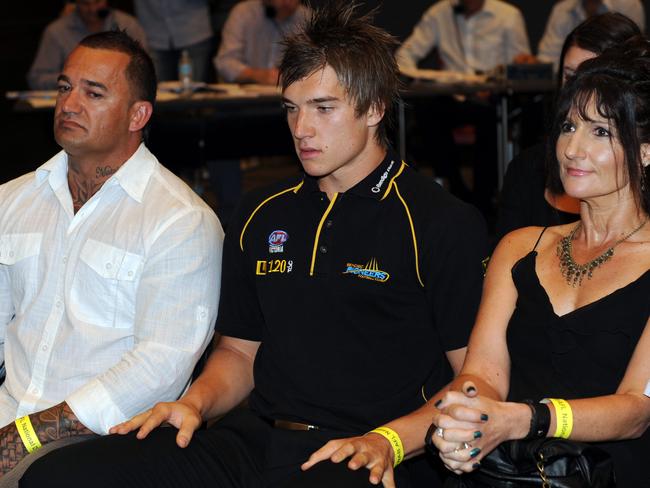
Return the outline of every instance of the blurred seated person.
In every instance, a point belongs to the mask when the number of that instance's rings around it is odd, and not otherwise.
[[[59,18],[49,24],[43,32],[36,56],[27,75],[27,80],[30,88],[34,90],[54,90],[57,86],[57,79],[67,57],[82,39],[91,34],[103,31],[118,30],[124,30],[133,38],[139,41],[142,45],[146,47],[146,37],[144,31],[134,17],[122,11],[110,8],[108,0],[77,0],[75,8],[69,14],[69,7],[65,8]]]
[[[159,0],[134,0],[134,7],[137,18],[145,30],[150,51],[156,69],[158,81],[178,80],[178,64],[180,56],[183,50],[187,50],[191,60],[193,69],[192,78],[196,81],[208,82],[213,37],[208,0],[167,0],[163,2]]]
[[[521,60],[526,60],[530,55],[530,48],[523,16],[516,7],[501,0],[440,0],[426,11],[410,36],[396,52],[401,70],[415,69],[420,61],[433,50],[437,49],[442,69],[469,74],[477,74],[489,72],[498,66]],[[476,134],[476,146],[474,166],[474,196],[470,198],[484,210],[490,206],[497,180],[497,159],[496,114],[494,107],[478,97],[470,97],[464,103],[447,96],[414,102],[416,122],[419,128],[420,137],[427,142],[415,148],[414,159],[432,162],[437,175],[448,179],[451,191],[461,198],[470,199],[459,173],[459,159],[452,135],[453,128],[469,124],[475,125]]]
[[[556,438],[592,444],[612,459],[617,484],[595,485],[622,488],[648,486],[647,462],[650,457],[650,399],[646,387],[650,374],[650,191],[650,90],[650,41],[637,37],[581,64],[562,89],[549,138],[556,155],[549,179],[552,192],[563,192],[580,201],[579,222],[549,227],[526,227],[507,234],[496,248],[487,271],[481,304],[461,373],[452,383],[432,417],[437,428],[431,439],[449,470],[461,474],[461,487],[486,486],[480,480],[484,468],[502,472],[489,454],[501,444],[512,440]],[[571,486],[593,486],[586,480],[572,479]]]
[[[224,82],[251,82],[272,85],[277,83],[278,72],[277,68],[283,52],[282,40],[286,36],[295,32],[307,18],[310,10],[301,4],[300,0],[246,0],[234,6],[223,28],[221,43],[214,62],[219,76]]]
[[[285,36],[295,33],[307,19],[310,10],[301,4],[300,0],[247,0],[234,5],[222,30],[222,37],[218,53],[214,60],[219,78],[224,82],[255,83],[266,85],[274,85],[278,83],[278,66],[283,53],[282,42]],[[216,194],[219,203],[217,211],[223,224],[227,225],[231,214],[241,194],[241,182],[240,161],[236,159],[228,160],[209,160],[207,164],[210,176],[210,183]]]
[[[642,32],[645,27],[645,17],[644,8],[640,0],[561,0],[554,5],[546,25],[545,31],[538,47],[538,59],[542,62],[553,63],[556,70],[560,69],[561,61],[560,56],[565,39],[576,26],[589,17],[609,12],[618,12],[628,17],[637,24]]]
[[[510,63],[519,55],[530,55],[530,48],[523,16],[516,7],[501,0],[440,0],[426,11],[410,36],[397,51],[400,68],[416,68],[418,63],[436,47],[442,63],[442,69],[471,74],[488,72],[498,66]]]
[[[509,232],[515,229],[532,225],[539,226],[558,225],[576,221],[579,213],[579,202],[563,193],[556,194],[551,192],[547,186],[545,166],[547,157],[556,165],[554,153],[546,155],[546,143],[542,142],[524,151],[513,159],[508,166],[499,200],[496,228],[496,242]],[[562,48],[560,59],[560,73],[558,77],[558,89],[568,77],[573,75],[581,62],[596,57],[609,48],[621,44],[630,38],[641,34],[637,25],[627,17],[618,13],[607,13],[591,17],[579,24],[567,37]]]

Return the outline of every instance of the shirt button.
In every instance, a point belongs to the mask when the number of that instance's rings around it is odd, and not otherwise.
[[[10,257],[13,257],[14,256],[14,252],[12,251],[10,251],[9,254]]]
[[[110,269],[112,268],[112,264],[110,263],[106,263],[106,266],[105,264],[106,269]]]
[[[39,389],[37,387],[33,387],[31,391],[33,393],[31,394],[38,395],[39,393]]]
[[[325,224],[326,228],[331,228],[333,224],[332,220],[327,220]]]
[[[45,344],[42,347],[42,351],[46,351],[48,350],[48,346],[49,345]]]
[[[56,305],[57,308],[61,308],[62,304],[63,303],[59,300],[57,300],[55,305]]]
[[[127,273],[129,277],[132,277],[133,275],[133,271],[128,271],[128,273]]]
[[[324,254],[327,253],[327,247],[325,246],[320,246],[319,251]]]
[[[67,256],[65,256],[62,258],[62,262],[65,264],[66,264],[68,260]]]

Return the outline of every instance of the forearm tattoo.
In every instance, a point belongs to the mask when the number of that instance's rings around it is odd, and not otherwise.
[[[80,422],[66,403],[63,402],[48,409],[29,415],[32,425],[42,445],[59,439],[93,433]],[[0,429],[0,475],[5,474],[15,467],[22,458],[28,454],[24,446],[15,424],[13,422]]]

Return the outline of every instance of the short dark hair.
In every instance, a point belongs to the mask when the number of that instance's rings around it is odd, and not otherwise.
[[[125,72],[126,78],[130,85],[133,99],[150,102],[153,106],[156,97],[157,83],[155,69],[152,59],[139,42],[130,36],[123,30],[114,30],[92,34],[84,38],[78,45],[89,48],[109,50],[120,52],[128,55],[130,59]]]
[[[616,137],[621,145],[624,153],[624,167],[630,182],[632,193],[639,208],[650,213],[650,174],[649,167],[643,167],[641,145],[650,143],[650,41],[641,36],[630,39],[623,46],[612,47],[599,56],[581,63],[574,76],[569,78],[559,97],[556,115],[552,126],[548,148],[547,161],[553,161],[547,166],[547,186],[554,194],[561,194],[563,190],[558,165],[554,151],[564,122],[572,110],[581,118],[588,121],[587,109],[592,99],[599,115],[609,120],[615,128],[615,134],[609,138]]]
[[[593,16],[588,18],[582,22],[571,31],[565,39],[563,44],[559,61],[559,82],[560,86],[562,82],[564,60],[567,52],[571,47],[576,46],[582,49],[592,52],[596,55],[600,55],[607,49],[622,44],[629,39],[642,34],[640,29],[634,21],[622,14],[615,12],[608,12],[603,14]]]
[[[281,85],[283,90],[292,84],[328,66],[332,68],[350,100],[355,106],[355,112],[358,118],[373,106],[384,111],[384,116],[378,126],[376,136],[379,143],[385,147],[389,145],[388,133],[393,124],[394,110],[399,98],[399,71],[394,55],[394,51],[398,44],[395,38],[382,29],[371,24],[374,11],[362,16],[357,14],[359,4],[353,1],[334,0],[327,5],[316,10],[301,31],[285,40],[285,51],[279,67]]]

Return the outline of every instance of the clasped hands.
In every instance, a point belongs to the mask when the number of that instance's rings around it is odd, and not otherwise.
[[[463,384],[462,391],[447,391],[441,399],[436,403],[437,411],[434,416],[432,427],[427,434],[426,442],[435,446],[446,468],[457,474],[473,471],[480,468],[480,461],[484,457],[502,442],[509,439],[510,433],[508,426],[507,403],[480,396],[473,382],[468,381]]]

